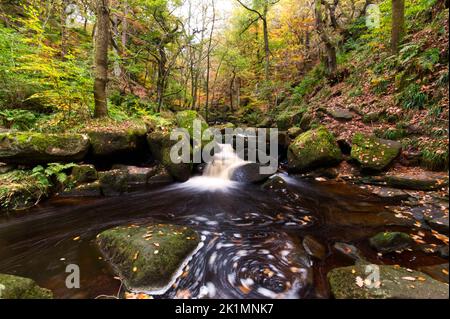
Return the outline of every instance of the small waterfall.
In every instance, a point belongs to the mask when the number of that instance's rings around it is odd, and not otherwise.
[[[229,180],[232,173],[235,168],[247,162],[238,157],[233,148],[231,144],[219,144],[220,151],[214,155],[212,161],[206,167],[204,171],[203,176],[216,178],[220,178],[225,180]]]

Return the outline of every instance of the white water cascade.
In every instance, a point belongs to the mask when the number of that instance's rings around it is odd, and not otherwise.
[[[238,157],[231,144],[218,144],[219,151],[215,153],[210,163],[208,163],[204,170],[203,175],[195,177],[180,185],[195,188],[201,190],[223,190],[238,185],[238,183],[230,180],[231,175],[236,167],[243,165],[248,162]]]

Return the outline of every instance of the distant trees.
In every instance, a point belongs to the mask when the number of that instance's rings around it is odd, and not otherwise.
[[[103,117],[108,115],[107,100],[106,87],[108,79],[108,48],[110,40],[109,0],[96,0],[96,18],[97,16],[95,39],[95,62],[94,99],[95,103],[94,114],[94,118]]]
[[[405,18],[404,16],[405,4],[404,0],[392,0],[392,18],[391,41],[391,50],[394,55],[398,52],[398,48],[404,33],[404,23]]]

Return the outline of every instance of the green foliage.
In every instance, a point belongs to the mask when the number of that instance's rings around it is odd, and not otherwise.
[[[418,62],[421,68],[426,71],[433,71],[434,69],[436,64],[439,63],[440,57],[440,53],[438,48],[430,48],[421,54],[418,60]]]
[[[325,70],[322,63],[314,68],[304,77],[299,85],[294,88],[294,92],[293,97],[294,103],[299,102],[307,95],[311,93],[316,86],[322,81],[324,80],[325,74]]]
[[[421,165],[428,169],[435,170],[449,170],[449,164],[448,141],[446,144],[446,141],[441,139],[437,139],[430,142],[427,141],[419,143],[420,150],[421,154]]]
[[[421,109],[425,106],[428,101],[428,95],[422,91],[420,86],[416,83],[411,83],[404,91],[400,93],[398,97],[398,101],[402,106],[403,108],[408,109]]]
[[[26,110],[16,109],[8,109],[4,110],[0,110],[0,124],[8,128],[19,130],[28,130],[32,128],[38,119],[39,115],[34,112]]]
[[[77,165],[73,163],[66,164],[56,163],[50,163],[44,168],[43,166],[39,165],[33,168],[31,176],[35,177],[39,182],[41,184],[47,187],[54,186],[55,181],[63,186],[67,182],[68,178],[66,171],[72,168]]]

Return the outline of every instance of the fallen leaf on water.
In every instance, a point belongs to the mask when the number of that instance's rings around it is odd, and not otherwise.
[[[138,251],[134,254],[133,259],[134,260],[136,260],[137,259],[139,255],[139,251]]]
[[[247,294],[252,290],[248,287],[243,285],[240,285],[238,288],[240,289],[242,293]]]
[[[133,272],[137,272],[137,267],[133,267]]]
[[[157,251],[156,249],[154,252],[155,255],[159,253],[158,249]]]
[[[449,275],[449,274],[448,270],[444,269],[442,269],[442,273],[446,274],[444,275]]]
[[[74,241],[78,241],[80,238],[80,236],[76,236],[78,237],[74,237],[73,240]]]
[[[160,247],[160,244],[156,242],[154,243],[153,243],[156,247]]]

